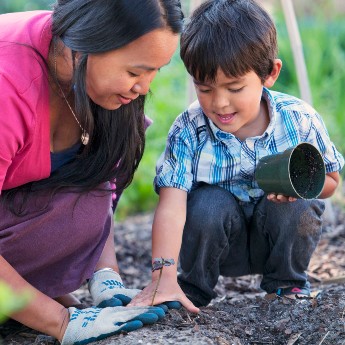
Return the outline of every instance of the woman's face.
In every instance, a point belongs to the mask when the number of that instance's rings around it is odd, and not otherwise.
[[[111,110],[117,109],[123,105],[128,104],[140,95],[144,95],[148,93],[150,85],[158,70],[169,62],[178,44],[178,35],[173,33],[167,29],[157,29],[142,36],[134,41],[123,47],[109,52],[89,55],[87,63],[86,86],[87,93],[93,102],[106,109]]]

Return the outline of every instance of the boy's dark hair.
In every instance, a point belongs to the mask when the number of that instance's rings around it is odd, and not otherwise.
[[[229,77],[240,77],[252,70],[256,73],[263,83],[272,70],[274,60],[277,55],[277,49],[276,28],[269,14],[253,0],[208,0],[194,11],[181,36],[181,47],[180,54],[189,74],[199,81],[209,81],[214,82],[219,68]]]

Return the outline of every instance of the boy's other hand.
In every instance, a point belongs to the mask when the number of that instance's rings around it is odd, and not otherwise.
[[[188,299],[178,284],[176,280],[166,279],[163,275],[159,283],[158,289],[153,302],[155,306],[162,304],[169,301],[177,301],[181,303],[189,312],[195,313],[199,313],[199,308],[195,307],[193,303]],[[143,291],[133,298],[133,299],[129,304],[129,306],[150,306],[152,303],[152,299],[157,283],[157,279],[148,285]]]
[[[267,195],[267,199],[274,202],[279,203],[289,202],[293,202],[297,200],[297,198],[289,196],[288,196],[281,194],[277,194],[271,193]]]

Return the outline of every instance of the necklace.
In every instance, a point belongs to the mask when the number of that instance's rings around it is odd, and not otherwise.
[[[57,72],[57,68],[56,49],[56,41],[54,41],[53,55],[54,57],[54,73],[56,81],[56,85],[57,84],[64,99],[67,105],[80,128],[82,130],[81,141],[83,145],[87,145],[89,141],[89,134],[81,125],[71,106],[68,101],[66,96],[65,95],[59,82],[58,81]]]

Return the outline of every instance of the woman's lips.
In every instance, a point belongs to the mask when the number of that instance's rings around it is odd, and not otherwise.
[[[224,124],[231,122],[236,114],[236,112],[228,114],[217,114],[219,121]]]
[[[132,100],[131,98],[127,98],[123,96],[119,95],[118,98],[121,104],[124,105],[129,104]]]

